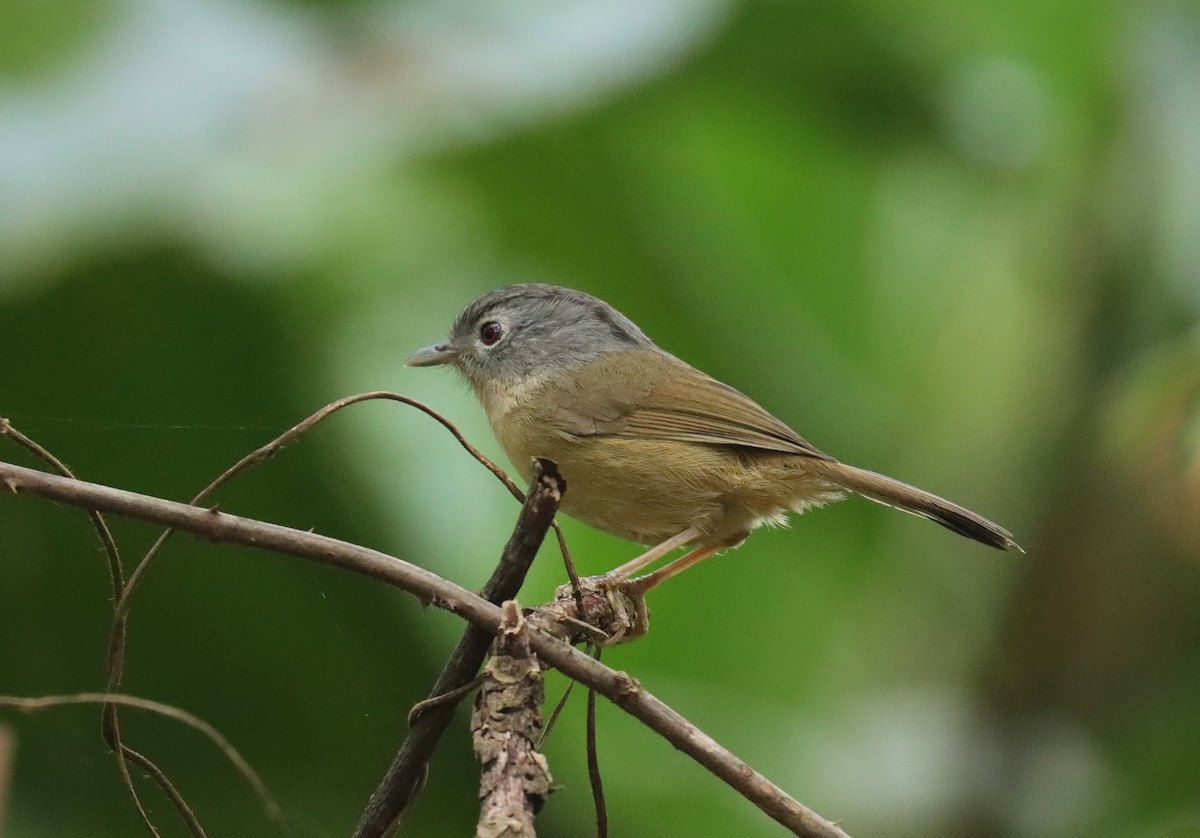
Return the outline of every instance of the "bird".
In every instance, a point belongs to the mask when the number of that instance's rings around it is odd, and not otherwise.
[[[715,553],[740,545],[754,529],[853,494],[933,521],[960,535],[999,550],[1022,550],[1009,531],[964,507],[890,477],[843,463],[822,451],[746,395],[658,347],[631,319],[592,294],[551,284],[525,283],[498,288],[471,301],[454,320],[447,339],[414,352],[406,361],[407,367],[452,366],[464,377],[482,405],[494,435],[523,479],[532,480],[534,457],[554,460],[567,483],[561,511],[592,527],[650,548],[604,576],[640,595]],[[637,573],[685,545],[691,551],[652,572],[635,578]]]

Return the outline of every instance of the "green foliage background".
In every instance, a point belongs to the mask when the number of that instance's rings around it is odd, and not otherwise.
[[[1200,13],[1184,0],[1139,2],[564,3],[0,0],[0,411],[90,480],[183,500],[242,455],[336,396],[390,388],[427,400],[500,459],[477,405],[449,373],[401,368],[407,352],[440,338],[462,304],[492,286],[527,279],[565,283],[611,300],[667,349],[746,391],[834,456],[934,489],[1009,526],[1028,554],[997,555],[918,520],[855,499],[754,538],[654,593],[651,636],[605,657],[853,836],[1197,836],[1200,828]],[[125,690],[186,708],[218,726],[262,773],[303,836],[345,836],[461,626],[401,594],[323,567],[175,538],[136,596]],[[513,501],[431,421],[395,406],[367,405],[340,417],[221,494],[223,509],[370,544],[476,588],[484,581],[517,513]],[[102,557],[80,513],[27,498],[0,497],[0,694],[41,695],[100,689],[110,601]],[[89,708],[0,717],[18,745],[0,831],[6,837],[135,835],[140,830],[98,734],[98,713]],[[619,711],[602,706],[600,748],[615,836],[778,836],[780,828]],[[272,834],[248,789],[204,740],[168,721],[126,711],[126,737],[163,764],[215,837]],[[475,779],[464,722],[447,737],[408,835],[469,834],[475,818]],[[587,835],[591,829],[579,695],[547,749],[560,790],[539,819],[545,835]],[[569,521],[568,538],[584,572],[600,572],[637,549]],[[546,600],[564,574],[547,548],[521,600]],[[154,539],[149,527],[113,522],[128,562]],[[163,834],[184,834],[146,783]],[[29,465],[12,445],[0,457]]]

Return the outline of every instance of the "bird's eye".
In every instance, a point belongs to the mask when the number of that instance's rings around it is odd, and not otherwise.
[[[486,346],[491,346],[497,343],[503,335],[503,328],[499,323],[492,321],[483,324],[480,328],[479,334],[481,342]]]

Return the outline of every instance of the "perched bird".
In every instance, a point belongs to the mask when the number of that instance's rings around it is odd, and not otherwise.
[[[532,457],[553,459],[568,483],[562,511],[596,528],[652,548],[606,575],[641,594],[719,550],[739,545],[755,527],[841,498],[848,491],[936,522],[961,535],[998,549],[1020,549],[1007,530],[967,509],[903,482],[840,462],[822,452],[743,393],[711,377],[656,346],[632,321],[598,298],[576,290],[545,284],[520,284],[493,290],[470,303],[453,323],[448,340],[420,349],[405,362],[409,366],[452,365],[465,377],[483,405],[498,441],[524,479],[532,479]],[[692,552],[636,580],[633,575],[679,547],[691,545]]]

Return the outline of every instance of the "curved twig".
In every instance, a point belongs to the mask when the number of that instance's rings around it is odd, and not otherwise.
[[[213,480],[191,499],[190,504],[198,506],[215,491],[238,474],[256,464],[269,459],[327,418],[346,407],[369,400],[392,400],[411,406],[425,413],[445,427],[466,451],[492,473],[518,501],[524,502],[524,494],[499,466],[470,443],[456,426],[436,411],[418,400],[395,393],[383,391],[374,391],[341,398],[328,404],[266,444],[247,454]],[[118,614],[123,614],[128,610],[128,598],[172,532],[169,527],[154,543],[131,574],[123,596],[116,606]]]
[[[248,782],[260,800],[269,819],[284,827],[284,815],[259,775],[249,763],[219,730],[206,721],[183,709],[159,702],[131,695],[108,693],[79,693],[79,694],[26,697],[0,695],[0,707],[10,707],[23,712],[30,713],[57,707],[86,704],[120,705],[153,713],[181,723],[196,730],[208,738]],[[126,755],[148,770],[158,771],[154,764],[130,749]],[[193,815],[191,828],[203,834]]]

